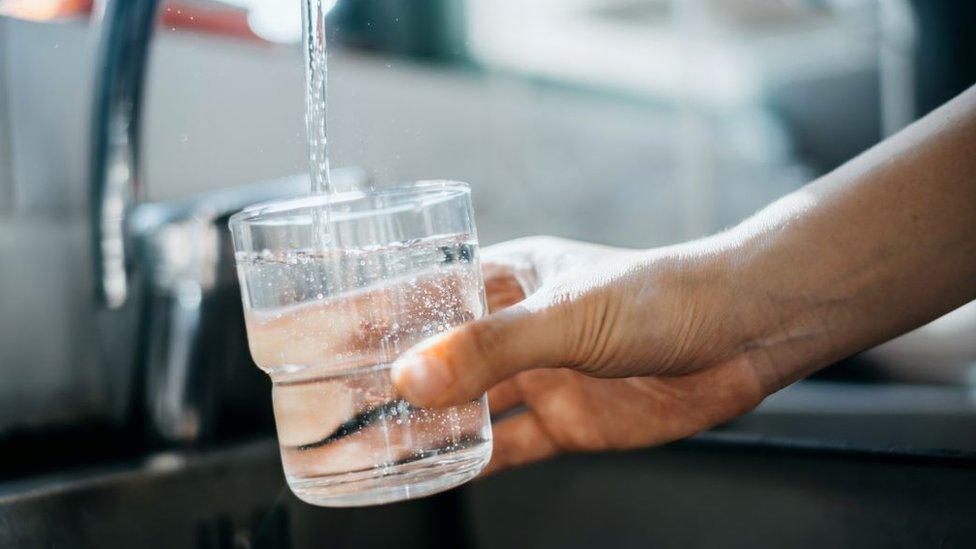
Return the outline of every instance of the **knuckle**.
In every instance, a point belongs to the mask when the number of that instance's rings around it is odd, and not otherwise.
[[[564,238],[548,235],[538,235],[522,239],[525,245],[534,249],[551,249],[567,245],[570,241]]]
[[[531,236],[518,238],[500,246],[508,251],[533,252],[564,246],[568,241],[562,238],[548,235],[535,235]]]
[[[535,235],[520,239],[524,244],[537,246],[540,245],[552,244],[558,238],[550,235]]]

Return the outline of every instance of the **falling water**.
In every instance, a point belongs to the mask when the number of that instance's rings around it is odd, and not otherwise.
[[[330,177],[327,132],[327,70],[326,15],[334,0],[302,0],[303,41],[306,71],[306,120],[308,143],[308,155],[312,194],[328,194],[334,191]]]

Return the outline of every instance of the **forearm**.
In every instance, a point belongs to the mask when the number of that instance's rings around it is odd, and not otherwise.
[[[752,327],[741,349],[762,370],[766,386],[774,390],[836,360],[896,336],[976,298],[976,87],[912,126],[821,179],[775,203],[736,228],[712,241],[726,259],[731,291],[737,296],[739,320]]]

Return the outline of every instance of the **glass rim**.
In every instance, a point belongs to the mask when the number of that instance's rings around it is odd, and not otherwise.
[[[325,206],[346,204],[374,197],[405,195],[421,195],[435,191],[455,191],[444,196],[442,200],[449,200],[458,196],[470,195],[470,185],[461,181],[449,180],[422,180],[410,183],[370,190],[354,190],[328,194],[312,194],[290,198],[260,202],[246,207],[229,218],[228,225],[231,230],[236,226],[259,223],[290,215],[302,210],[314,210]],[[386,213],[392,213],[400,209],[381,208],[368,211],[330,211],[330,222],[337,222],[372,215],[380,215]]]

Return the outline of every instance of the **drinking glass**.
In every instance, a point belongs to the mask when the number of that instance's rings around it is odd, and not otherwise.
[[[492,443],[486,396],[451,408],[429,409],[414,407],[396,393],[390,378],[391,364],[400,354],[424,339],[485,315],[486,308],[469,187],[459,182],[436,181],[377,191],[317,195],[253,206],[230,218],[250,350],[255,363],[273,380],[272,398],[283,467],[290,488],[302,500],[322,506],[355,506],[377,504],[424,496],[456,486],[476,476],[490,458]]]

